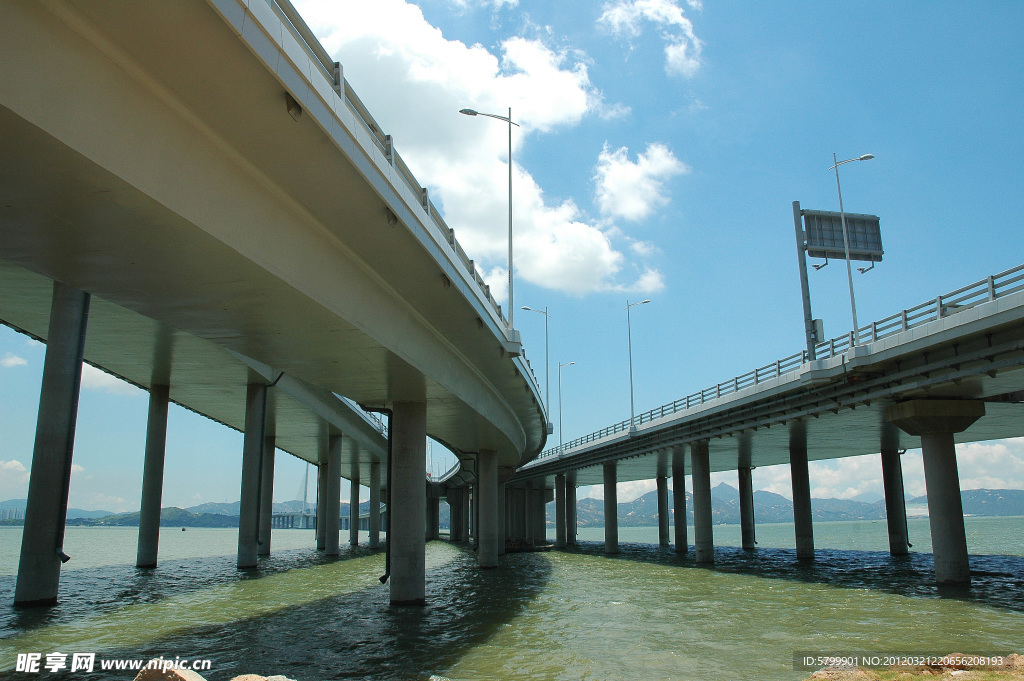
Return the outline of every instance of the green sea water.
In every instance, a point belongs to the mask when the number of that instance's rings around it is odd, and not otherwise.
[[[472,548],[441,541],[427,544],[428,606],[421,608],[391,608],[387,589],[377,579],[384,569],[384,554],[346,545],[339,560],[330,560],[315,551],[309,531],[274,530],[274,553],[254,571],[240,572],[233,566],[237,532],[220,529],[164,529],[161,538],[161,564],[155,571],[134,569],[135,529],[68,527],[67,548],[73,558],[62,574],[60,604],[47,610],[16,610],[12,606],[20,528],[0,528],[0,669],[12,669],[18,653],[95,652],[99,658],[174,657],[211,660],[207,679],[228,679],[239,673],[284,674],[293,679],[510,679],[804,679],[811,671],[794,669],[794,655],[836,652],[889,653],[1007,653],[1024,648],[1024,518],[967,518],[974,579],[970,589],[941,590],[933,584],[925,531],[911,523],[912,556],[892,559],[885,550],[885,523],[820,523],[815,526],[817,553],[814,563],[797,563],[791,544],[792,525],[758,526],[759,549],[749,553],[727,545],[738,542],[738,529],[716,525],[716,566],[699,567],[670,548],[656,547],[657,528],[620,528],[621,554],[605,557],[599,529],[582,531],[578,549],[506,555],[497,570],[479,571]],[[11,678],[130,679],[133,673],[96,671],[86,675],[9,673]]]

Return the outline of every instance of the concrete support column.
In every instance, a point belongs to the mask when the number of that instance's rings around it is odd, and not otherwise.
[[[15,606],[53,605],[57,602],[61,563],[65,558],[63,545],[85,337],[90,299],[89,294],[54,281],[44,366],[15,597]]]
[[[685,448],[681,445],[673,446],[672,455],[673,497],[674,541],[676,553],[685,555],[688,551],[687,526],[685,491]]]
[[[426,502],[425,514],[426,528],[425,539],[428,541],[439,539],[440,497],[428,496]]]
[[[324,486],[324,549],[327,556],[336,556],[340,554],[340,518],[341,474],[343,443],[343,436],[339,434],[332,434],[329,439],[329,447]]]
[[[470,498],[470,487],[467,486],[462,489],[461,502],[460,501],[461,511],[461,534],[463,542],[468,542],[470,538],[470,518],[471,511]]]
[[[479,522],[479,543],[478,556],[479,566],[485,569],[497,567],[499,546],[498,507],[499,500],[497,454],[489,450],[481,450],[478,455]]]
[[[146,442],[137,554],[137,568],[155,568],[158,560],[158,553],[163,482],[169,397],[169,385],[153,385],[150,389],[149,407]]]
[[[325,551],[326,533],[326,508],[328,469],[327,459],[317,464],[317,495],[316,518],[316,539],[317,549],[321,551]]]
[[[750,550],[754,549],[756,545],[752,480],[752,470],[750,466],[740,466],[738,470],[738,481],[741,528],[741,544],[743,549]]]
[[[507,542],[510,535],[509,523],[510,523],[511,494],[507,484],[515,472],[515,467],[499,467],[497,487],[498,495],[498,556],[505,555]]]
[[[604,500],[605,532],[605,554],[618,554],[617,484],[617,471],[616,462],[606,462],[603,466]]]
[[[814,560],[814,550],[813,527],[806,435],[801,427],[791,432],[789,445],[796,553],[798,560]]]
[[[574,471],[567,474],[566,478],[565,497],[565,510],[566,546],[575,546],[577,542],[577,497],[576,474]]]
[[[668,491],[667,478],[663,474],[656,477],[657,493],[658,512],[659,546],[669,546],[669,514]]]
[[[461,534],[461,495],[462,491],[461,488],[449,488],[446,492],[446,497],[450,510],[450,526],[449,541],[453,543],[458,543],[462,541]]]
[[[358,537],[359,526],[360,506],[359,498],[360,484],[358,475],[358,471],[353,471],[350,483],[350,506],[349,543],[353,546],[357,546],[359,542]]]
[[[396,402],[393,407],[392,424],[393,429],[392,496],[393,507],[388,510],[391,515],[391,535],[388,539],[391,548],[392,566],[390,581],[390,600],[392,605],[423,605],[425,601],[425,523],[426,489],[424,474],[426,467],[426,404],[422,402]]]
[[[274,471],[276,448],[276,436],[265,436],[262,452],[260,490],[259,526],[258,535],[258,555],[270,555],[271,545],[271,521],[273,514],[273,495]]]
[[[690,443],[693,493],[693,511],[695,528],[695,557],[697,563],[714,563],[714,547],[712,523],[712,512],[710,474],[709,445],[707,440]]]
[[[881,452],[881,462],[890,550],[891,556],[908,555],[910,546],[908,534],[904,485],[899,451],[894,448],[884,448]]]
[[[369,506],[368,519],[368,547],[371,549],[378,549],[380,545],[380,506],[381,464],[378,462],[372,462],[370,468]]]
[[[534,521],[536,525],[534,528],[534,536],[537,540],[538,544],[548,544],[548,505],[546,497],[547,493],[544,486],[544,479],[538,485],[534,489]]]
[[[940,584],[968,584],[971,580],[954,439],[953,434],[965,430],[985,413],[984,402],[969,400],[914,400],[889,406],[885,414],[889,421],[911,435],[919,435],[921,439],[936,580]]]
[[[535,513],[535,505],[533,502],[533,482],[527,484],[523,492],[524,515],[524,536],[528,544],[534,544],[538,541],[535,536],[536,522],[534,517]]]
[[[250,384],[247,389],[247,394],[240,497],[240,509],[237,560],[237,567],[241,569],[253,568],[257,565],[260,498],[260,484],[267,395],[268,387],[264,384]]]
[[[566,491],[566,481],[564,473],[555,475],[555,502],[556,548],[564,548],[566,545],[566,509],[565,505]]]

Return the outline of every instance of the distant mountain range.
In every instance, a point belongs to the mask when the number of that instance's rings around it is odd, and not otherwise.
[[[210,502],[184,509],[172,507],[162,509],[160,525],[172,527],[237,527],[240,503],[214,503]],[[1024,516],[1024,490],[1004,490],[978,489],[961,492],[964,514],[968,516]],[[886,518],[884,501],[868,502],[846,499],[816,499],[812,499],[812,516],[817,521],[877,520]],[[657,493],[652,491],[632,501],[618,504],[619,526],[658,526]],[[783,496],[767,491],[754,491],[755,522],[760,523],[792,523],[792,502]],[[724,482],[712,489],[712,516],[714,524],[739,524],[739,491]],[[106,511],[68,510],[68,525],[109,526],[139,526],[139,512],[114,514]],[[586,498],[578,501],[577,520],[579,527],[598,527],[604,525],[604,500]],[[25,499],[0,501],[0,525],[19,525],[23,523]],[[273,504],[274,513],[301,512],[303,505],[301,499]],[[906,500],[908,510],[927,510],[927,497],[923,496]],[[439,523],[443,529],[449,526],[449,508],[442,503]],[[687,523],[693,523],[692,494],[686,493]],[[345,519],[349,514],[349,503],[341,503],[339,516]],[[548,523],[554,523],[554,506],[548,505]],[[368,512],[368,502],[361,502],[360,513]],[[671,508],[673,493],[669,491],[669,503]],[[307,510],[314,511],[313,504],[307,504]],[[21,516],[1,519],[11,515]]]
[[[1024,516],[1024,490],[1001,490],[980,489],[961,492],[964,514],[968,516]],[[848,499],[816,499],[812,500],[812,517],[819,521],[876,520],[886,518],[884,500],[869,503]],[[766,491],[754,491],[755,523],[780,523],[793,522],[792,502],[781,495]],[[657,526],[657,492],[652,491],[630,502],[618,504],[618,518],[620,526]],[[712,489],[712,516],[714,524],[740,524],[739,491],[724,482]],[[577,520],[580,527],[604,526],[604,500],[587,498],[578,501]],[[906,499],[906,505],[915,509],[927,509],[927,496]],[[687,523],[693,523],[692,494],[686,492]],[[673,496],[669,490],[669,503],[671,508]],[[549,513],[549,520],[553,523],[553,516]]]

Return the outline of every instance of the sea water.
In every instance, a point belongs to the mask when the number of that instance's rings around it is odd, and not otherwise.
[[[249,572],[235,569],[236,530],[163,528],[160,565],[151,571],[134,568],[137,529],[68,527],[66,549],[73,558],[62,571],[60,604],[51,608],[20,610],[12,607],[21,528],[0,528],[0,670],[12,670],[19,653],[92,652],[102,659],[209,659],[205,678],[224,681],[240,673],[281,674],[300,681],[327,679],[677,679],[807,679],[811,671],[794,668],[794,656],[848,651],[868,654],[1019,653],[1024,641],[1024,518],[967,518],[973,580],[970,588],[942,589],[934,585],[926,521],[910,520],[912,555],[896,558],[887,555],[885,522],[816,523],[816,561],[796,561],[790,525],[758,525],[758,549],[741,551],[738,527],[716,526],[715,566],[702,567],[668,547],[656,546],[657,528],[620,528],[620,554],[604,556],[601,529],[582,529],[577,549],[505,555],[498,570],[479,571],[472,548],[440,541],[427,545],[427,606],[390,607],[387,587],[378,580],[384,569],[384,553],[344,544],[339,559],[329,559],[314,549],[312,531],[273,530],[273,554]],[[131,679],[134,672],[28,674],[9,673],[12,678]]]

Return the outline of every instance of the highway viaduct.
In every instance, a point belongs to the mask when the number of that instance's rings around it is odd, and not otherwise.
[[[909,448],[922,448],[936,576],[938,583],[968,583],[970,572],[954,443],[1024,436],[1024,268],[1023,264],[905,310],[839,338],[816,344],[813,357],[807,350],[703,390],[548,451],[517,471],[506,494],[512,535],[532,539],[544,537],[544,505],[554,487],[557,545],[575,543],[576,485],[604,485],[605,551],[617,552],[616,489],[617,481],[657,479],[661,544],[669,544],[668,475],[673,477],[676,549],[687,553],[684,477],[692,475],[695,561],[713,563],[710,472],[737,470],[743,548],[754,549],[754,521],[751,470],[758,466],[789,464],[791,471],[797,557],[811,560],[814,552],[808,461],[880,453],[891,553],[907,554],[906,514],[900,454]]]
[[[512,471],[544,449],[548,419],[518,334],[507,322],[475,267],[384,133],[287,0],[186,0],[128,3],[111,0],[17,0],[0,7],[0,320],[48,343],[16,593],[17,605],[51,604],[57,599],[81,366],[84,360],[151,392],[139,564],[153,564],[158,521],[167,405],[171,400],[244,432],[238,566],[249,568],[269,545],[272,456],[276,447],[319,466],[325,550],[337,552],[337,507],[341,475],[370,486],[372,496],[389,489],[391,602],[401,605],[424,602],[425,444],[428,434],[473,465],[478,492],[480,565],[494,567],[499,552],[500,470]],[[387,414],[388,437],[351,404]]]

